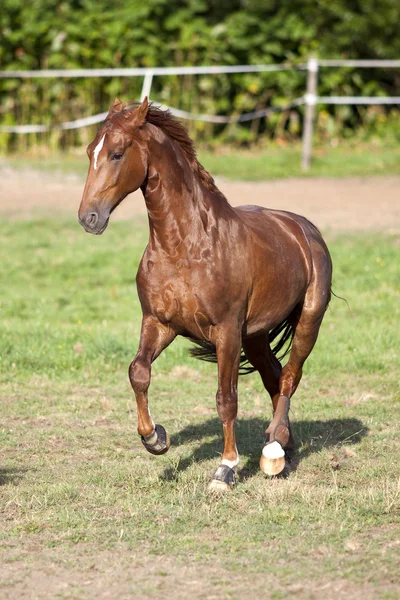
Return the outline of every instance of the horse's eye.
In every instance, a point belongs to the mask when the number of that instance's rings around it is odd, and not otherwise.
[[[123,155],[120,153],[116,153],[112,155],[111,160],[115,160],[117,161],[121,160],[121,159]]]

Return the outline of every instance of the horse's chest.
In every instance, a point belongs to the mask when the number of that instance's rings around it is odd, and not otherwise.
[[[208,327],[213,325],[216,319],[216,307],[222,305],[215,300],[218,292],[212,282],[204,279],[199,271],[182,261],[176,265],[165,265],[161,268],[155,265],[147,275],[144,288],[140,291],[140,283],[144,277],[138,277],[138,288],[144,308],[153,314],[162,322],[171,323],[179,330],[184,330],[193,334],[206,336]]]
[[[158,285],[151,293],[151,302],[154,314],[161,320],[172,321],[178,318],[182,319],[186,315],[194,312],[196,308],[195,296],[184,280],[173,279],[165,282],[165,285]]]

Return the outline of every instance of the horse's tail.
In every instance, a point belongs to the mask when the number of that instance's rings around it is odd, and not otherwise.
[[[269,332],[269,341],[273,354],[280,360],[284,358],[290,351],[295,331],[295,326],[288,319],[286,319]],[[216,349],[215,345],[210,342],[200,340],[190,339],[196,345],[188,351],[192,356],[203,361],[217,363],[217,358]],[[244,351],[242,349],[240,360],[239,375],[243,375],[251,373],[258,370],[250,364]]]
[[[208,362],[217,363],[217,356],[216,349],[215,345],[210,342],[200,340],[190,339],[196,345],[189,350],[190,355],[198,359]],[[241,353],[240,361],[239,374],[241,375],[248,374],[255,371],[256,369],[250,365],[250,364],[243,350]]]

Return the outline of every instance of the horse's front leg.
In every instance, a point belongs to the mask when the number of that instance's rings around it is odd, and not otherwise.
[[[218,388],[216,399],[218,413],[223,425],[224,446],[221,463],[214,474],[209,486],[209,490],[224,491],[231,489],[235,483],[235,473],[234,468],[239,464],[239,456],[237,451],[235,433],[235,420],[237,415],[238,395],[237,389],[238,385],[238,373],[240,361],[241,345],[241,335],[237,327],[232,330],[218,331],[216,346],[218,365]]]
[[[169,449],[170,443],[169,437],[163,426],[155,424],[151,416],[148,406],[148,389],[150,384],[151,372],[151,364],[173,340],[176,336],[175,332],[152,317],[144,316],[142,324],[139,349],[135,358],[129,368],[129,378],[136,397],[138,422],[138,432],[142,439],[143,444],[150,453],[158,455],[165,453]]]

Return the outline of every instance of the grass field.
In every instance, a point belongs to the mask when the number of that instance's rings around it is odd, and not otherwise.
[[[256,374],[241,378],[237,434],[241,459],[236,490],[220,499],[209,495],[206,487],[222,449],[222,438],[215,408],[216,367],[189,359],[186,342],[178,339],[154,364],[150,394],[153,415],[172,435],[172,448],[163,458],[146,454],[136,433],[135,408],[127,376],[127,368],[136,351],[140,326],[140,310],[135,287],[135,272],[147,239],[146,221],[111,223],[105,235],[97,238],[85,234],[73,220],[2,221],[0,360],[1,417],[0,440],[1,547],[0,598],[115,598],[158,597],[162,594],[172,598],[320,598],[398,598],[400,582],[399,373],[400,354],[398,343],[400,308],[399,239],[377,234],[331,236],[329,243],[334,263],[334,291],[348,300],[352,313],[343,301],[333,298],[314,351],[306,364],[304,378],[292,404],[293,427],[298,446],[298,467],[288,479],[269,480],[258,471],[264,428],[271,415],[270,404]]]
[[[358,144],[354,146],[346,142],[336,148],[326,146],[314,148],[311,169],[305,173],[301,169],[301,145],[292,144],[284,147],[273,145],[265,149],[242,150],[222,147],[215,151],[199,151],[199,160],[213,175],[235,180],[261,181],[271,179],[293,177],[338,177],[400,174],[400,149],[398,145]],[[0,157],[0,166],[10,166],[16,168],[29,168],[78,173],[83,177],[87,174],[88,162],[86,155],[82,149],[79,155],[68,155],[32,157],[26,156]]]

